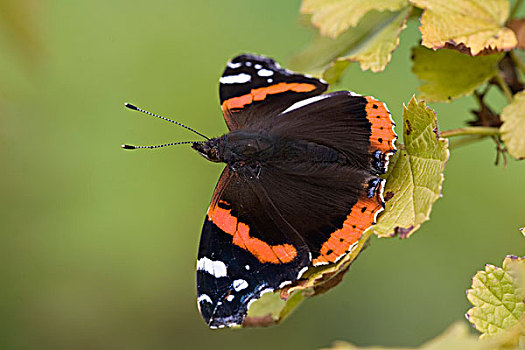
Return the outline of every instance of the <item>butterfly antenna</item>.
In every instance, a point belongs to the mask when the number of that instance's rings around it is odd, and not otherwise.
[[[185,142],[180,142],[170,143],[158,145],[141,146],[137,146],[125,144],[121,146],[121,148],[130,150],[139,149],[153,149],[160,148],[177,145],[186,144],[202,143],[202,141],[183,141]]]
[[[137,107],[129,103],[125,103],[125,107],[134,110],[144,113],[148,115],[162,119],[180,126],[195,133],[196,134],[206,139],[206,140],[210,140],[210,138],[195,130],[181,123],[153,113],[147,111]],[[145,148],[149,148],[149,145],[148,147]],[[170,145],[172,144],[167,144]]]

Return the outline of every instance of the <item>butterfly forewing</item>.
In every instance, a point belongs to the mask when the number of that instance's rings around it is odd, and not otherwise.
[[[248,126],[252,122],[264,118],[268,118],[281,112],[294,103],[309,97],[319,95],[327,89],[328,85],[320,80],[283,69],[273,60],[263,56],[243,54],[234,58],[229,62],[220,80],[220,100],[223,113],[227,124],[230,130],[235,130]]]

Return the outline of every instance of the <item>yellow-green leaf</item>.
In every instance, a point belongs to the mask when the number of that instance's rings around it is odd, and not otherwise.
[[[415,348],[397,347],[393,348],[379,347],[358,347],[345,342],[336,342],[333,347],[325,350],[377,350],[410,350],[408,349],[417,350],[415,349],[424,350],[494,350],[494,342],[481,341],[475,336],[470,333],[468,327],[462,322],[458,322],[454,324],[442,334],[431,340],[419,347]]]
[[[449,155],[447,140],[439,137],[436,116],[433,110],[427,107],[424,102],[419,102],[413,97],[406,107],[404,105],[403,120],[403,134],[405,145],[398,145],[398,151],[390,160],[389,172],[385,175],[387,180],[385,190],[386,205],[385,210],[373,227],[374,232],[381,237],[389,237],[397,234],[403,238],[408,236],[418,229],[422,223],[428,220],[433,204],[441,195],[444,167]]]
[[[352,60],[360,62],[362,71],[369,69],[375,72],[383,70],[391,59],[392,52],[398,45],[400,32],[405,28],[410,8],[408,7],[400,11],[394,12],[384,12],[372,11],[368,13],[358,25],[347,30],[335,39],[320,36],[304,51],[292,60],[292,66],[298,70],[318,71],[324,69],[323,78],[330,84],[337,82]]]
[[[345,70],[347,69],[351,62],[344,58],[339,58],[327,67],[324,71],[322,75],[323,79],[330,85],[337,83],[340,79]]]
[[[482,333],[481,338],[504,334],[517,326],[521,326],[524,319],[525,307],[524,303],[525,291],[522,278],[525,267],[525,259],[513,256],[507,256],[504,261],[502,268],[487,264],[484,271],[480,271],[473,277],[471,289],[467,290],[467,298],[474,307],[468,310],[466,316],[476,329]]]
[[[244,321],[243,327],[264,327],[279,323],[285,319],[305,298],[301,292],[292,293],[287,300],[283,300],[280,296],[280,291],[267,293],[253,303],[250,307],[247,316]]]
[[[501,54],[474,57],[463,54],[455,50],[445,49],[434,51],[430,49],[419,46],[413,49],[412,54],[413,65],[412,71],[423,83],[419,88],[419,97],[429,102],[442,101],[450,101],[465,95],[471,94],[475,89],[489,80],[497,71],[497,63],[501,58]]]
[[[515,95],[511,103],[502,110],[501,117],[503,124],[501,127],[502,138],[505,144],[509,154],[518,159],[525,159],[525,90]]]
[[[391,55],[399,43],[399,36],[401,32],[406,26],[406,22],[411,8],[407,7],[406,9],[399,11],[396,17],[387,25],[377,31],[374,36],[364,43],[354,52],[348,55],[346,58],[351,61],[359,61],[362,71],[369,69],[373,72],[383,71],[391,58]]]
[[[409,0],[412,4],[425,10],[421,18],[422,45],[435,49],[444,47],[448,43],[454,45],[465,44],[471,51],[472,55],[476,55],[485,49],[510,50],[517,45],[516,37],[513,31],[503,26],[509,15],[509,0],[503,0],[415,0]]]
[[[366,13],[373,10],[382,11],[396,11],[408,5],[408,0],[377,0],[373,1],[367,0],[303,0],[301,8],[302,13],[312,14],[312,22],[315,26],[320,28],[321,34],[325,36],[336,37],[350,27],[355,27]]]

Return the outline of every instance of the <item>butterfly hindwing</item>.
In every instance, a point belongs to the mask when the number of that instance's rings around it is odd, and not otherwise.
[[[269,202],[264,190],[247,174],[240,172],[233,172],[226,168],[219,181],[203,227],[199,249],[197,267],[197,283],[198,303],[202,316],[211,328],[220,328],[226,326],[241,325],[246,315],[250,303],[258,299],[263,293],[277,289],[284,284],[297,280],[300,275],[311,262],[310,254],[304,241],[282,219]]]
[[[229,62],[220,80],[220,101],[226,122],[230,130],[235,130],[248,126],[252,121],[278,114],[294,103],[312,96],[318,95],[325,91],[328,86],[325,82],[318,79],[293,72],[282,68],[272,59],[262,56],[244,54],[234,58]]]

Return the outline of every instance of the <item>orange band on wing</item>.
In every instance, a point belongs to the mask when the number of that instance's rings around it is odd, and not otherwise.
[[[393,129],[394,124],[388,111],[385,104],[369,96],[365,97],[367,101],[366,110],[367,118],[371,124],[370,146],[373,151],[379,150],[383,153],[388,152],[393,152],[395,149],[394,142],[397,137]]]
[[[294,246],[289,244],[271,245],[257,238],[251,237],[249,233],[250,229],[248,225],[238,221],[238,219],[231,214],[231,209],[224,209],[216,205],[208,209],[208,218],[221,230],[233,236],[233,244],[234,244],[248,251],[252,254],[262,263],[273,263],[275,264],[291,262],[297,255],[297,251]]]
[[[313,266],[323,264],[336,262],[339,258],[349,251],[352,245],[358,241],[365,230],[375,223],[375,217],[377,212],[382,210],[382,205],[377,195],[371,198],[361,198],[352,208],[350,213],[344,222],[343,227],[333,232],[328,240],[322,246],[320,252],[320,256],[313,260]]]
[[[315,90],[316,86],[312,84],[304,83],[280,83],[276,84],[261,88],[252,89],[249,94],[231,98],[223,102],[222,107],[223,111],[230,109],[237,108],[242,108],[246,105],[251,103],[254,101],[261,101],[265,99],[269,95],[281,93],[288,91],[299,92],[309,92]]]

